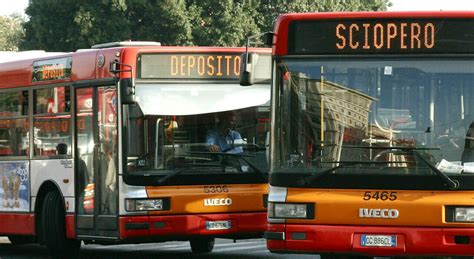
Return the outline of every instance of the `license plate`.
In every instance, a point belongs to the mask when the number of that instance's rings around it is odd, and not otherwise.
[[[222,230],[231,229],[232,227],[231,221],[206,221],[206,229],[209,230]]]
[[[361,235],[361,246],[376,247],[396,247],[397,245],[397,240],[396,236],[392,235]]]

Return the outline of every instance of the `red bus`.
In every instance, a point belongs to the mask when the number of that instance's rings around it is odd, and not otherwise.
[[[474,12],[391,12],[286,14],[277,20],[273,37],[273,63],[271,155],[269,187],[267,245],[272,253],[319,253],[324,258],[359,256],[391,256],[422,255],[427,256],[474,255],[474,154],[473,150],[474,118],[474,33]]]
[[[98,45],[71,53],[51,54],[2,63],[0,67],[0,222],[0,235],[7,236],[13,244],[37,242],[45,244],[53,257],[67,257],[76,255],[82,243],[114,244],[179,240],[189,240],[194,253],[212,252],[215,237],[236,239],[261,237],[266,226],[267,174],[266,138],[269,130],[270,68],[270,49],[252,49],[260,54],[258,84],[256,88],[242,88],[238,83],[241,55],[245,48],[193,47],[167,47],[151,42],[120,42]]]

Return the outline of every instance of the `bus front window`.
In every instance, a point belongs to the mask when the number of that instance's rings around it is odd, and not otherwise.
[[[160,177],[155,183],[164,184],[173,180],[175,175],[185,176],[194,175],[247,174],[259,175],[268,170],[265,148],[266,135],[269,130],[269,86],[250,88],[243,88],[238,85],[192,85],[180,87],[160,84],[162,85],[137,85],[137,103],[134,108],[125,113],[129,120],[126,131],[130,133],[127,138],[129,148],[127,162],[128,172],[132,175],[150,175]],[[254,94],[241,93],[249,91]],[[249,96],[244,99],[239,97],[244,96]],[[235,99],[231,100],[232,95]]]
[[[471,142],[474,118],[474,79],[474,67],[471,60],[435,60],[431,59],[413,60],[348,60],[332,61],[289,59],[280,62],[277,82],[280,93],[277,106],[276,136],[273,138],[277,155],[274,160],[274,172],[317,174],[322,171],[332,175],[346,175],[393,174],[409,176],[432,175],[436,169],[448,175],[456,175],[473,172],[474,159]]]

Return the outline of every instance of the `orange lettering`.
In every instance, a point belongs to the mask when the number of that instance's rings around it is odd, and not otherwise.
[[[195,64],[195,57],[193,56],[189,56],[188,59],[188,76],[191,76],[191,68],[194,68]]]
[[[384,34],[383,30],[384,30],[382,25],[380,24],[376,24],[373,29],[374,35],[374,47],[378,49],[380,49],[383,47],[384,43]]]
[[[211,76],[214,74],[215,70],[214,65],[211,63],[214,61],[214,57],[213,56],[209,56],[207,59],[207,64],[209,69],[207,73],[210,77]]]
[[[186,56],[181,56],[180,59],[180,74],[181,76],[185,76],[185,69],[184,71],[185,66],[185,62]]]
[[[198,59],[198,63],[197,61],[198,67],[198,73],[200,76],[204,75],[205,71],[205,58],[203,56],[199,56]]]
[[[241,60],[240,56],[236,56],[234,59],[234,75],[238,76],[240,73],[240,66]]]
[[[433,24],[431,23],[427,23],[425,26],[424,34],[425,36],[425,44],[424,44],[426,48],[433,48],[435,44],[435,28]]]
[[[365,49],[370,49],[370,46],[368,40],[369,36],[368,38],[370,24],[363,24],[364,30],[364,35],[365,39],[363,47]]]
[[[351,24],[351,26],[349,28],[349,46],[353,49],[357,49],[359,45],[359,44],[357,41],[354,45],[353,40],[353,31],[359,31],[359,26],[356,24]]]
[[[347,28],[342,24],[338,24],[336,27],[336,37],[342,41],[340,43],[336,43],[336,47],[339,49],[344,49],[346,45],[346,40],[344,36],[342,35],[341,34],[340,29],[344,30]]]
[[[224,57],[226,61],[226,76],[229,76],[230,74],[230,60],[232,57],[230,56],[226,56]]]
[[[411,26],[411,48],[419,48],[421,47],[421,43],[419,38],[421,30],[419,24],[415,23],[412,23]],[[415,39],[417,43],[417,47],[415,47]]]
[[[387,24],[387,49],[390,49],[391,47],[391,40],[396,38],[397,34],[397,27],[394,23],[391,23]]]
[[[178,57],[176,56],[171,56],[171,64],[170,62],[171,68],[170,66],[171,75],[176,76],[178,75],[178,64],[179,66]]]
[[[217,72],[218,71],[216,75],[218,76],[222,76],[221,66],[221,62],[222,56],[217,56],[217,62],[218,68]]]
[[[400,28],[400,47],[401,49],[405,49],[407,48],[407,44],[406,46],[405,42],[407,35],[405,29],[407,25],[407,23],[401,23]]]

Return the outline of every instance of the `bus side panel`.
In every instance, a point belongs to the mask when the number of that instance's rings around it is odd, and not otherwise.
[[[52,159],[50,160],[31,160],[31,187],[32,201],[37,201],[36,200],[37,194],[43,183],[47,181],[53,181],[58,187],[65,200],[66,213],[74,213],[74,178],[73,159]],[[36,205],[32,202],[31,207],[33,211]]]
[[[35,218],[33,214],[8,213],[0,214],[0,234],[9,234],[30,235],[35,235]]]

